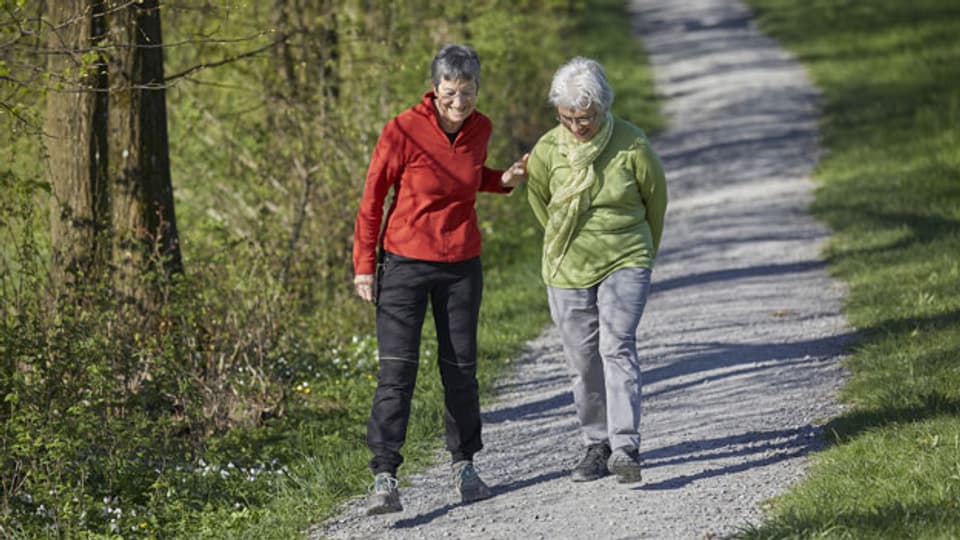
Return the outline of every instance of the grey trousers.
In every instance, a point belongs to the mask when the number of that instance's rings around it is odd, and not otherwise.
[[[591,444],[608,441],[613,449],[623,447],[640,448],[641,376],[636,347],[636,332],[649,294],[651,270],[642,268],[626,268],[614,272],[594,287],[579,289],[547,287],[551,315],[562,336],[564,353],[571,372],[574,398],[584,443]]]

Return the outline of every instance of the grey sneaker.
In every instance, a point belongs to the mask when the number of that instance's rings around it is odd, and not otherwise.
[[[574,468],[571,473],[571,480],[575,482],[583,482],[596,480],[609,474],[608,466],[607,462],[611,454],[611,450],[608,442],[603,442],[590,445],[587,447],[586,454]]]
[[[398,482],[394,475],[384,472],[375,475],[373,486],[367,500],[366,511],[366,515],[370,516],[394,512],[399,512],[403,510],[399,497]]]
[[[454,463],[452,467],[453,473],[453,480],[455,487],[461,498],[461,501],[465,503],[486,499],[492,496],[492,491],[483,481],[479,476],[474,466],[472,461],[465,460]]]
[[[607,466],[611,472],[615,474],[619,483],[634,483],[642,480],[640,459],[638,449],[629,447],[622,447],[613,451],[607,462]]]

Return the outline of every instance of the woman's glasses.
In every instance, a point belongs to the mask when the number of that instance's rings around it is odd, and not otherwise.
[[[555,117],[559,122],[567,126],[571,126],[575,125],[581,127],[585,127],[593,123],[597,117],[597,113],[595,112],[585,116],[580,116],[572,117],[559,114]]]
[[[473,91],[445,92],[442,91],[437,93],[437,98],[446,103],[453,102],[458,96],[465,101],[473,101],[477,99],[477,93]]]

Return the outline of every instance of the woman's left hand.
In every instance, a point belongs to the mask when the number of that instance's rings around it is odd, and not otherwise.
[[[515,162],[502,174],[501,181],[502,186],[506,188],[512,188],[517,186],[526,179],[526,164],[529,157],[529,153],[523,155],[523,157]]]

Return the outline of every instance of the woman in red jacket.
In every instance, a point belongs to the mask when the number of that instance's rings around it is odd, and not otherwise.
[[[490,497],[490,488],[478,477],[471,458],[482,448],[480,410],[476,375],[477,329],[482,290],[481,241],[474,205],[478,191],[506,193],[523,180],[526,156],[504,171],[485,166],[491,121],[475,110],[480,81],[480,61],[474,49],[463,45],[447,45],[439,51],[431,63],[432,88],[419,103],[399,114],[384,126],[371,158],[355,227],[353,258],[356,293],[366,301],[375,302],[379,361],[378,383],[367,428],[367,443],[373,455],[369,465],[374,477],[374,488],[367,502],[367,515],[402,511],[395,473],[403,460],[400,451],[405,438],[418,367],[421,332],[428,302],[432,307],[438,339],[438,362],[445,393],[445,439],[453,460],[453,481],[463,503]],[[392,187],[393,196],[381,234],[384,201]],[[374,279],[379,255],[380,275]]]

